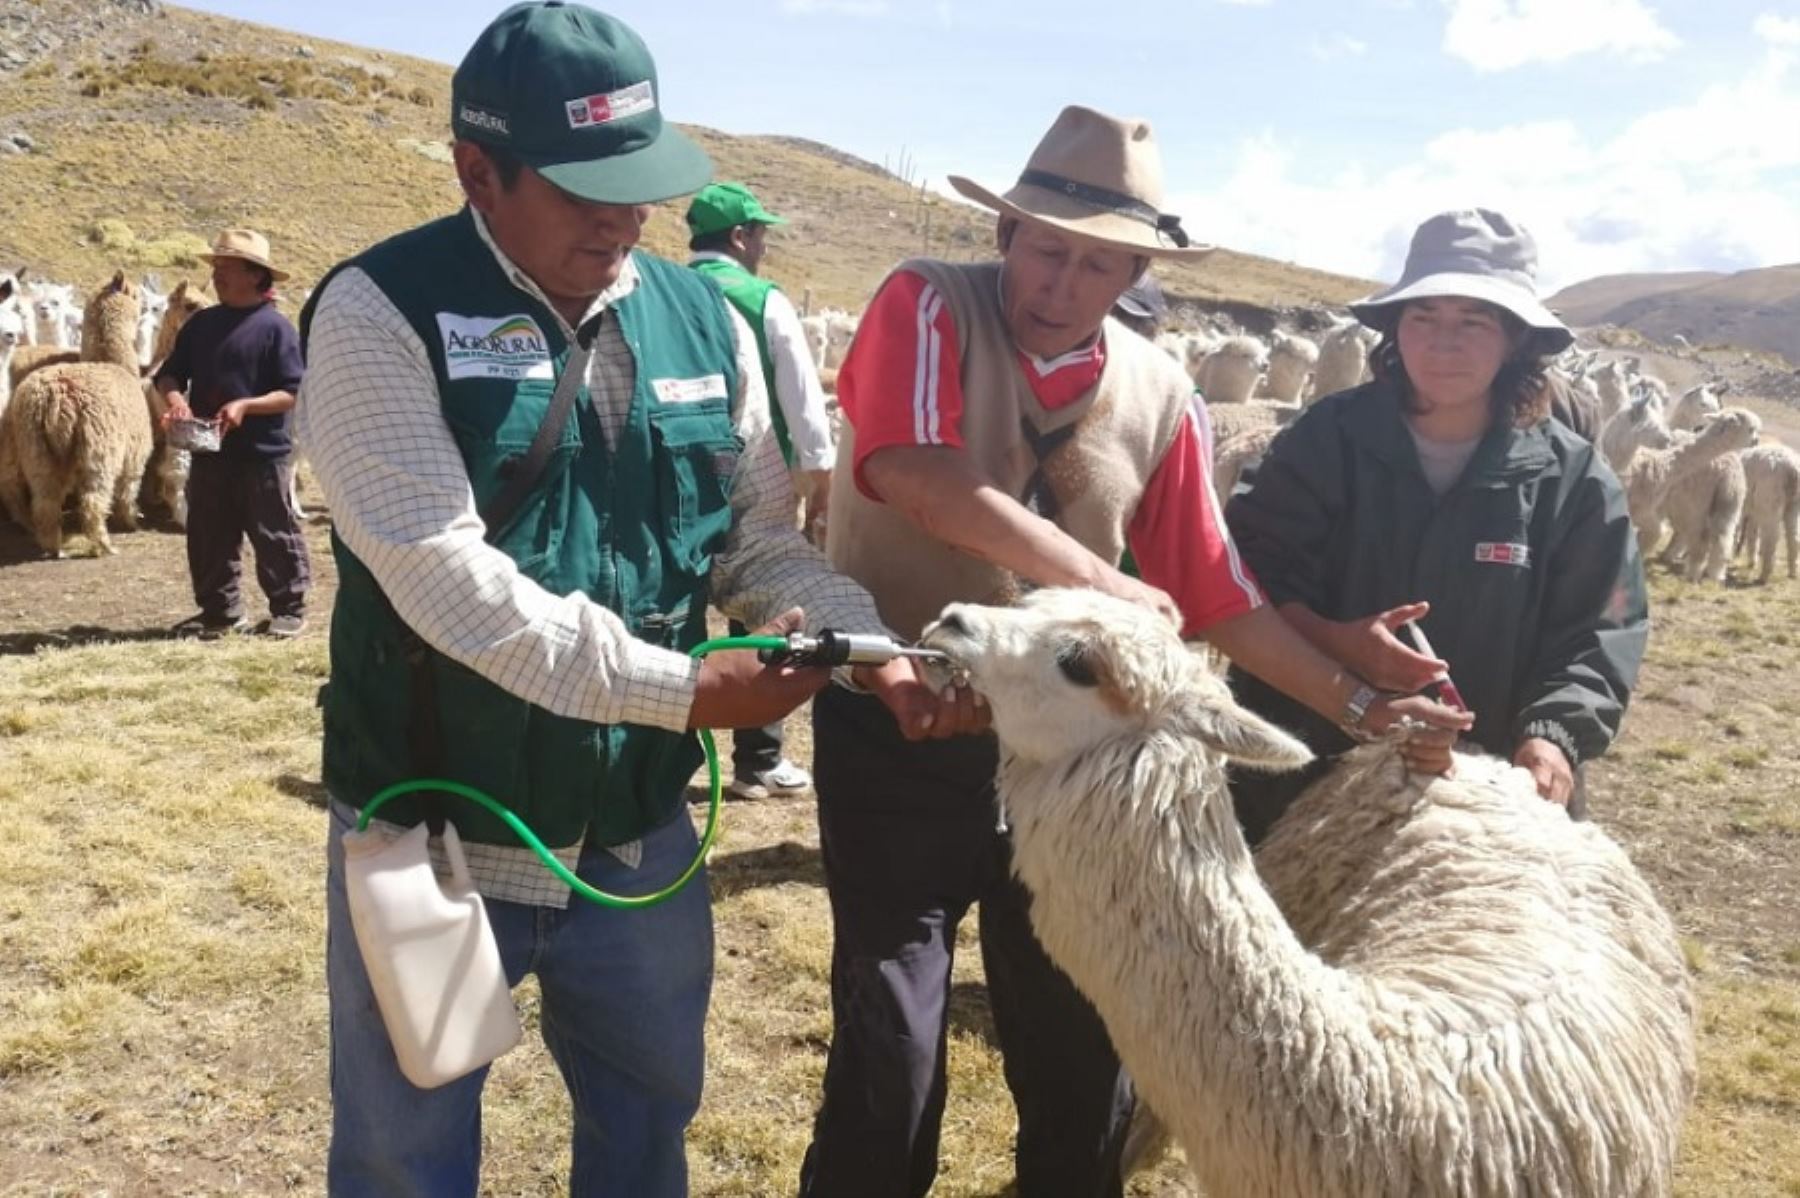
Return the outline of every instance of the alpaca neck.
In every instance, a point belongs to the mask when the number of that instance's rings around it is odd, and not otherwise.
[[[1062,767],[1003,767],[1000,784],[1014,818],[1015,867],[1033,894],[1032,921],[1044,946],[1098,1008],[1125,1064],[1149,1101],[1167,1116],[1231,1109],[1253,1094],[1279,1105],[1263,1120],[1213,1119],[1175,1129],[1190,1150],[1203,1141],[1212,1160],[1239,1159],[1235,1150],[1257,1146],[1231,1143],[1251,1125],[1275,1127],[1306,1111],[1345,1111],[1363,1102],[1349,1073],[1316,1068],[1327,1046],[1365,1058],[1377,1055],[1367,989],[1302,946],[1259,879],[1224,788],[1223,767],[1191,744],[1169,739],[1091,755],[1071,781]]]
[[[83,361],[114,364],[136,375],[139,371],[136,344],[136,316],[129,320],[119,318],[112,310],[102,306],[100,312],[84,326],[81,355]]]
[[[1668,474],[1669,482],[1674,483],[1706,469],[1716,460],[1729,451],[1729,447],[1716,438],[1702,436],[1669,450],[1672,456],[1669,463]]]

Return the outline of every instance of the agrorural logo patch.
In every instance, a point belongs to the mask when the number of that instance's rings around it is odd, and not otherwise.
[[[459,104],[458,116],[463,123],[502,136],[510,136],[509,125],[507,115],[463,101]]]
[[[530,315],[520,314],[497,317],[470,316],[439,311],[437,321],[443,341],[447,376],[453,380],[463,378],[492,378],[513,380],[554,378],[554,368],[545,335]]]

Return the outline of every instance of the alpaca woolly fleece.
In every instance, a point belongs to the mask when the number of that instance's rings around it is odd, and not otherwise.
[[[1459,754],[1454,779],[1409,777],[1391,743],[1360,748],[1307,790],[1253,863],[1226,793],[1226,764],[1293,769],[1311,756],[1298,741],[1242,709],[1155,614],[1091,592],[1040,591],[1010,610],[951,604],[923,641],[952,655],[990,705],[1002,752],[998,795],[1012,824],[1015,871],[1032,892],[1031,923],[1048,952],[1095,1004],[1141,1094],[1174,1131],[1209,1198],[1526,1198],[1628,1198],[1669,1194],[1678,1132],[1695,1083],[1693,991],[1673,926],[1625,855],[1603,832],[1540,800],[1527,773],[1495,760]]]

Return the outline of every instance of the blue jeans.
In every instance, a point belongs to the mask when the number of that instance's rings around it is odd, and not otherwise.
[[[699,1107],[704,1072],[703,1031],[712,980],[713,936],[709,891],[704,873],[662,905],[632,912],[604,908],[577,897],[565,911],[490,900],[485,905],[511,985],[534,972],[542,989],[542,1038],[562,1074],[573,1104],[571,1195],[575,1198],[683,1198],[688,1191],[684,1131]],[[348,914],[340,837],[355,819],[349,807],[333,801],[328,851],[327,973],[330,999],[333,1124],[328,1166],[328,1192],[338,1198],[450,1198],[477,1193],[483,1069],[433,1090],[420,1090],[400,1073],[367,977]],[[698,844],[686,813],[644,837],[641,867],[634,871],[603,850],[585,849],[575,871],[583,880],[613,893],[644,893],[664,885],[687,866]]]

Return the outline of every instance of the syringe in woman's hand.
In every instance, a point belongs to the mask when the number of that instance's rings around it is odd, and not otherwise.
[[[1460,711],[1468,712],[1469,708],[1446,670],[1432,681],[1438,688],[1440,697],[1447,705]],[[1418,652],[1429,658],[1437,659],[1437,655],[1425,635],[1422,629],[1416,621],[1408,621],[1404,627]]]

